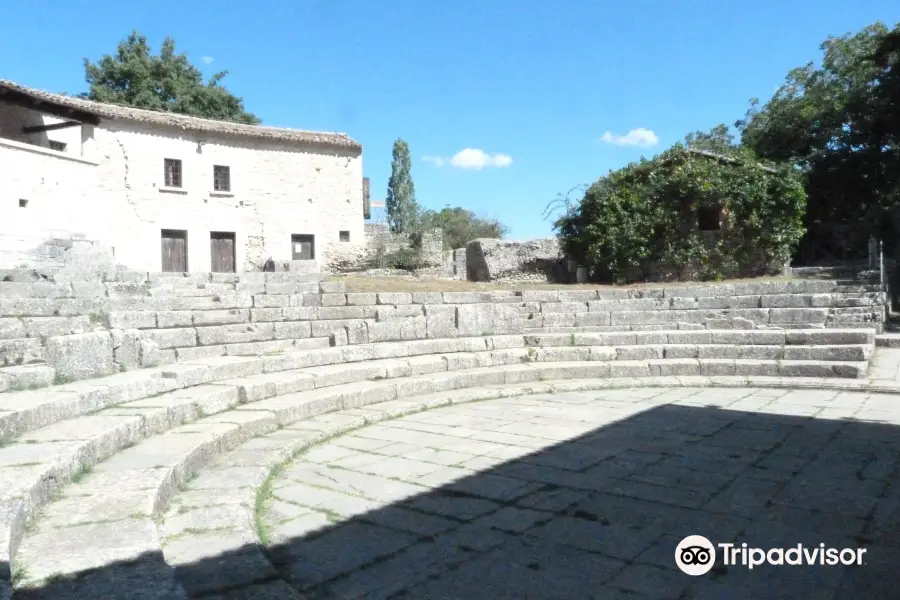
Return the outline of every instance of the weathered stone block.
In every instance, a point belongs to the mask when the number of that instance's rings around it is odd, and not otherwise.
[[[254,308],[278,308],[290,306],[290,295],[277,295],[260,294],[253,296],[253,304]]]
[[[559,302],[585,302],[597,300],[597,290],[574,290],[568,291],[560,290],[558,293]]]
[[[409,305],[389,306],[381,306],[377,308],[376,317],[377,321],[384,321],[398,319],[403,319],[424,315],[422,305],[416,304]]]
[[[458,331],[460,336],[476,336],[489,335],[493,333],[493,318],[492,305],[488,304],[463,304],[456,307],[456,322]]]
[[[178,361],[186,361],[216,357],[226,355],[227,350],[227,346],[223,345],[211,345],[209,346],[200,346],[179,348],[175,349]]]
[[[265,283],[265,295],[286,295],[297,294],[299,291],[296,283],[292,282],[281,282],[277,283]]]
[[[797,308],[784,308],[782,309],[772,309],[770,314],[769,323],[773,325],[820,324],[824,324],[829,314],[829,309]]]
[[[326,307],[330,307],[345,306],[347,302],[346,295],[342,293],[323,293],[321,296],[321,306]]]
[[[141,347],[142,335],[138,330],[134,329],[126,330],[114,329],[110,331],[112,338],[114,353],[114,362],[126,369],[139,368],[141,365]]]
[[[331,282],[323,281],[318,283],[318,288],[320,293],[327,294],[335,293],[338,294],[342,294],[346,292],[345,282]]]
[[[346,293],[347,304],[351,306],[366,306],[375,305],[377,302],[377,298],[375,293]]]
[[[37,298],[47,298],[45,299],[72,297],[73,293],[71,285],[67,283],[57,283],[45,281],[39,282],[0,282],[0,297]]]
[[[0,340],[0,365],[16,365],[42,361],[44,358],[45,352],[40,338],[24,338],[22,339],[12,339]]]
[[[649,311],[632,311],[610,312],[610,325],[631,325],[654,324],[670,324],[678,320],[683,320],[695,311],[647,310]]]
[[[699,299],[692,297],[672,297],[668,299],[668,307],[674,310],[695,310],[699,308]]]
[[[576,316],[575,313],[541,313],[542,322],[542,326],[546,328],[559,327],[575,327]]]
[[[556,313],[584,313],[588,312],[588,307],[587,302],[549,302],[541,304],[541,311],[543,314]]]
[[[348,344],[364,344],[369,342],[368,332],[368,328],[365,321],[353,321],[345,325]]]
[[[26,337],[26,331],[23,320],[16,318],[0,318],[0,340],[5,339],[23,338]]]
[[[610,313],[606,312],[589,312],[585,313],[575,313],[575,327],[600,326],[606,326],[610,325]]]
[[[149,284],[133,282],[109,282],[105,284],[108,297],[135,296],[148,296]]]
[[[377,309],[373,306],[335,306],[331,307],[321,307],[317,309],[317,316],[319,320],[334,320],[357,319],[375,318]]]
[[[442,292],[443,303],[454,304],[487,303],[492,302],[492,296],[490,292]]]
[[[255,308],[250,310],[250,322],[268,322],[281,321],[283,317],[283,308]]]
[[[148,311],[113,311],[108,314],[108,320],[110,328],[117,329],[136,329],[155,328],[158,326],[156,312]]]
[[[289,321],[312,320],[317,319],[317,311],[316,307],[310,306],[293,306],[282,309],[282,317],[284,321]]]
[[[413,304],[439,304],[443,303],[443,294],[440,292],[412,292],[412,300]]]
[[[151,339],[158,347],[162,349],[178,347],[195,346],[197,342],[196,334],[196,330],[192,328],[174,328],[169,329],[144,330],[142,333],[144,339]]]
[[[400,321],[392,321],[376,322],[366,321],[369,341],[373,343],[378,342],[402,340],[401,329],[401,325]]]
[[[274,323],[274,339],[292,339],[307,338],[311,336],[311,325],[309,321],[291,321],[287,322],[278,322]]]
[[[25,390],[45,387],[51,385],[55,375],[55,370],[50,366],[39,364],[32,365],[21,365],[4,367],[0,368],[0,392]]]
[[[426,331],[427,338],[454,338],[459,335],[456,325],[456,307],[451,305],[425,305]]]
[[[65,336],[53,337],[46,339],[46,362],[55,369],[57,378],[75,380],[106,376],[115,372],[112,337],[109,332],[94,332]]]
[[[548,302],[560,302],[559,292],[551,290],[523,290],[521,296],[523,302],[535,302],[539,303]]]
[[[192,317],[194,326],[218,325],[244,323],[248,322],[250,318],[250,309],[226,309],[222,310],[208,310],[194,311]]]
[[[106,296],[106,287],[101,281],[71,281],[72,289],[72,295],[75,297],[79,297],[90,298]]]
[[[377,304],[382,305],[393,305],[412,304],[412,293],[399,292],[397,293],[377,293]]]
[[[239,294],[256,296],[257,295],[265,295],[266,291],[266,284],[263,282],[246,282],[242,281],[235,285],[235,292]]]
[[[190,311],[161,311],[156,313],[157,327],[162,328],[190,327],[193,322],[193,313]]]
[[[62,336],[89,332],[93,327],[90,317],[86,316],[78,317],[36,317],[23,319],[28,337],[49,337]]]
[[[322,296],[319,294],[304,294],[299,296],[301,300],[299,306],[310,306],[317,307],[322,306]],[[291,301],[293,307],[295,301],[293,296]]]
[[[248,323],[241,324],[201,327],[196,330],[197,339],[201,345],[227,344],[270,340],[274,338],[274,323]]]

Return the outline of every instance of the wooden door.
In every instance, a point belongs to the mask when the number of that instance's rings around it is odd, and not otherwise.
[[[235,232],[211,232],[210,237],[211,263],[211,272],[230,273],[235,272]]]
[[[187,240],[187,232],[182,230],[162,230],[161,235],[162,261],[162,272],[188,272],[187,249],[186,238]]]
[[[291,235],[292,251],[292,260],[313,260],[315,257],[314,235],[298,234]]]

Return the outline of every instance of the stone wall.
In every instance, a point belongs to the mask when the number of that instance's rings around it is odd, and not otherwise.
[[[466,257],[467,251],[466,247],[452,250],[446,250],[442,252],[442,274],[446,277],[458,280],[466,280],[467,276],[467,261]]]
[[[399,251],[410,249],[414,246],[409,234],[391,232],[387,223],[370,223],[365,223],[365,255],[355,264],[343,269],[333,269],[337,270],[350,270],[368,268],[382,268],[380,261],[382,257]],[[420,255],[426,267],[438,267],[442,266],[443,232],[439,227],[424,231],[421,238]]]
[[[85,280],[0,283],[0,367],[46,362],[64,379],[91,377],[121,370],[212,356],[275,354],[296,349],[378,342],[537,332],[678,330],[713,329],[872,328],[880,331],[885,318],[884,293],[866,285],[842,286],[832,281],[802,281],[730,284],[654,289],[607,288],[565,291],[418,292],[346,293],[343,284],[317,281],[320,276],[291,273],[199,274],[176,278],[169,274],[120,272],[114,281]]]
[[[145,271],[161,270],[160,229],[187,230],[189,271],[210,271],[210,232],[235,232],[237,270],[251,270],[267,259],[291,260],[291,234],[314,234],[317,261],[355,255],[364,247],[361,156],[356,152],[255,140],[222,134],[199,134],[172,127],[154,126],[121,120],[104,122],[101,126],[77,127],[22,137],[22,123],[52,122],[53,118],[22,109],[12,110],[0,103],[0,248],[0,268],[47,265],[45,249],[49,240],[84,237],[114,249],[118,262]],[[182,160],[183,186],[174,190],[163,185],[165,158]],[[213,165],[230,166],[232,192],[213,191]],[[75,135],[62,153],[44,147],[47,136]]]
[[[520,241],[482,238],[469,242],[466,248],[467,278],[471,281],[569,281],[564,260],[560,252],[559,244],[557,238],[546,238]]]

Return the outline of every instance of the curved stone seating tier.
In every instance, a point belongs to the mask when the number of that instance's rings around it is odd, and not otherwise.
[[[824,387],[821,379],[713,377],[701,376],[597,379],[606,375],[602,365],[580,362],[499,365],[387,378],[396,360],[375,360],[379,368],[361,363],[355,372],[366,381],[334,384],[240,404],[239,385],[201,385],[194,388],[184,404],[141,402],[139,406],[109,409],[83,419],[100,418],[119,423],[90,438],[95,449],[120,447],[112,457],[83,472],[43,507],[33,527],[12,522],[13,573],[18,573],[15,597],[125,597],[126,592],[153,590],[153,597],[198,596],[259,582],[256,592],[278,593],[277,598],[292,598],[259,548],[254,517],[258,491],[274,466],[312,444],[362,425],[448,404],[539,393],[645,386],[685,386]],[[200,575],[194,567],[182,572],[180,566],[234,551],[224,564],[211,563]],[[172,424],[168,431],[140,441],[140,423]],[[38,449],[57,443],[62,432],[25,436]],[[828,388],[866,391],[867,381],[835,380]],[[74,421],[63,423],[82,440],[90,436]],[[166,512],[167,504],[181,489],[179,504]],[[40,585],[49,585],[58,595],[44,596]],[[115,573],[99,568],[118,563]],[[882,390],[900,392],[899,385]]]
[[[37,523],[54,523],[54,517],[38,512],[72,480],[103,482],[104,497],[80,493],[74,502],[84,514],[117,514],[118,508],[130,506],[128,515],[155,515],[171,493],[209,459],[246,439],[317,414],[461,388],[576,378],[626,378],[659,375],[741,374],[800,376],[863,375],[875,333],[870,330],[798,330],[790,331],[637,332],[626,334],[512,335],[347,346],[252,358],[222,357],[69,384],[43,390],[6,394],[0,403],[5,445],[0,451],[3,548],[15,558],[28,518],[38,515]],[[702,353],[714,355],[776,356],[772,359],[679,358]],[[817,360],[777,360],[788,351],[816,352]],[[130,484],[136,486],[133,505],[125,501]],[[687,341],[688,333],[706,344],[662,343]],[[107,556],[98,550],[93,558],[121,556],[121,548]],[[595,346],[597,341],[623,343],[619,346]],[[738,341],[774,343],[728,346]],[[111,504],[109,489],[117,493]],[[141,525],[148,531],[152,520]]]
[[[834,281],[805,280],[656,288],[447,292],[346,293],[342,282],[295,281],[289,273],[265,273],[223,277],[201,274],[189,277],[126,273],[128,281],[102,282],[0,282],[0,393],[107,375],[111,373],[218,356],[249,356],[344,345],[508,334],[740,329],[751,330],[873,327],[878,333],[883,329],[885,294],[878,286],[844,285]]]

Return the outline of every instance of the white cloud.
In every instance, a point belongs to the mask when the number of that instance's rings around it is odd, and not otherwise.
[[[462,169],[480,170],[487,167],[505,168],[511,165],[513,161],[509,155],[503,154],[490,154],[480,149],[466,148],[455,154],[450,160],[450,164],[455,167]]]
[[[616,135],[607,130],[600,139],[604,142],[616,145],[625,146],[650,147],[656,145],[659,140],[656,134],[651,130],[643,128],[637,128],[629,131],[623,135]]]
[[[204,56],[200,59],[206,64],[210,64],[214,62],[214,57],[208,56]]]
[[[438,167],[442,167],[448,164],[456,168],[467,170],[479,170],[490,167],[501,168],[509,167],[513,162],[512,157],[506,154],[500,153],[491,154],[479,149],[467,148],[458,152],[453,156],[448,159],[438,156],[425,156],[422,160]]]

